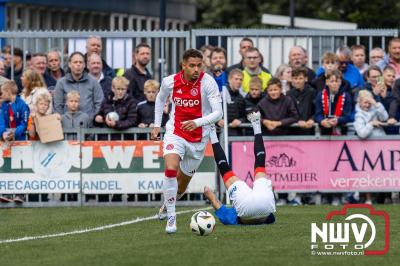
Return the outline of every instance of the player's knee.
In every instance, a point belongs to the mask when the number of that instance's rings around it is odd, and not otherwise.
[[[180,158],[179,155],[175,154],[169,154],[164,157],[165,163],[165,169],[175,170],[178,171],[179,166],[180,162]]]
[[[171,170],[178,171],[179,167],[179,162],[175,163],[176,162],[165,162],[165,169],[167,170]]]

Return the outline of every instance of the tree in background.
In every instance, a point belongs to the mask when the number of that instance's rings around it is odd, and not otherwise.
[[[393,0],[344,0],[340,1],[328,0],[316,0],[312,1],[306,0],[296,0],[296,16],[310,18],[341,21],[357,23],[359,28],[397,28],[399,25],[398,15],[400,11],[400,2]],[[289,15],[289,1],[278,1],[244,0],[240,1],[230,0],[197,0],[198,10],[198,19],[195,27],[218,28],[251,28],[270,27],[261,23],[262,14],[267,13],[281,15]]]

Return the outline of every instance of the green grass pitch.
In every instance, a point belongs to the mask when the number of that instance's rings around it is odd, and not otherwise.
[[[310,251],[310,222],[323,222],[326,214],[332,210],[339,210],[341,207],[321,206],[277,207],[276,224],[267,226],[225,226],[217,222],[215,233],[204,237],[194,235],[189,228],[190,218],[194,211],[178,215],[178,233],[168,236],[164,231],[165,221],[149,220],[99,231],[59,237],[0,244],[0,265],[169,265],[377,265],[397,265],[400,260],[400,205],[378,205],[374,208],[389,212],[391,222],[390,237],[390,252],[383,256],[311,256]],[[81,208],[42,208],[0,209],[0,240],[21,238],[27,236],[36,236],[54,234],[118,223],[141,217],[149,217],[157,212],[158,208],[108,207],[85,207]],[[194,208],[178,208],[177,211],[190,210]]]

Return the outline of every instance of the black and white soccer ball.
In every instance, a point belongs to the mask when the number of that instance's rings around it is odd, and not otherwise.
[[[199,211],[194,214],[191,219],[190,227],[192,232],[198,235],[203,236],[211,234],[214,231],[216,222],[214,217],[210,212],[206,211]]]

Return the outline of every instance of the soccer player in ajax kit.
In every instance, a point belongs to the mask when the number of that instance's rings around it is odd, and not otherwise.
[[[163,141],[163,149],[165,165],[165,178],[163,182],[164,204],[166,208],[167,216],[166,233],[176,233],[176,221],[175,204],[177,199],[178,185],[178,181],[186,187],[194,173],[198,168],[204,156],[204,151],[209,139],[210,125],[212,125],[222,118],[222,102],[217,83],[211,76],[202,71],[202,53],[195,49],[190,49],[184,52],[181,71],[163,79],[159,93],[157,96],[155,106],[155,118],[154,127],[151,134],[151,139],[157,139],[159,134],[164,106],[168,96],[171,96],[172,106]]]
[[[204,194],[210,201],[215,210],[216,215],[222,223],[226,225],[241,224],[269,224],[275,222],[275,201],[272,189],[271,180],[267,179],[265,171],[265,159],[266,157],[264,144],[261,132],[260,115],[259,111],[248,114],[248,119],[251,123],[253,127],[255,137],[254,144],[254,154],[255,158],[254,171],[254,176],[255,180],[252,189],[242,180],[235,175],[228,164],[225,154],[218,140],[214,129],[210,134],[215,160],[219,170],[223,178],[224,184],[228,191],[229,197],[232,201],[234,207],[227,207],[220,202],[212,191],[207,187],[204,188]]]

